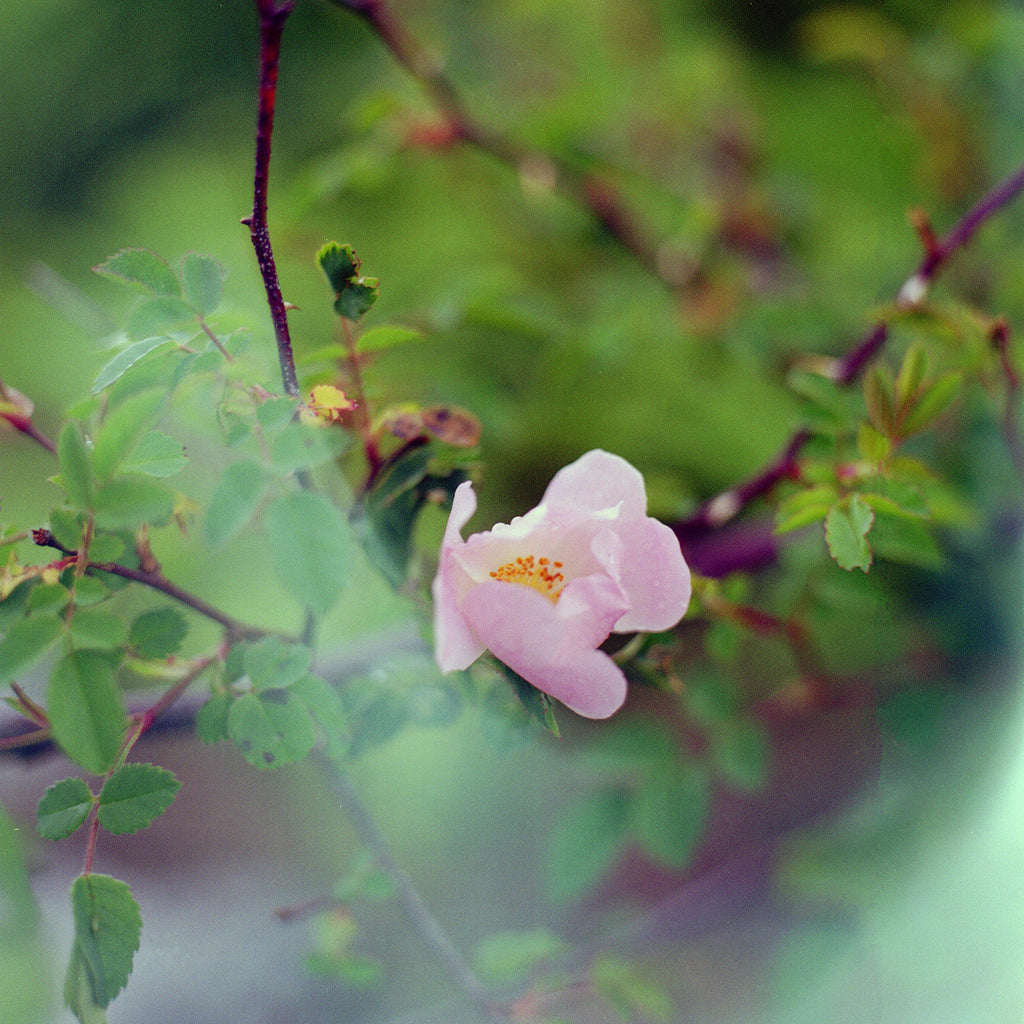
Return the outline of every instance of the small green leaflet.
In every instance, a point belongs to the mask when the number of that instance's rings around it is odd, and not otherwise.
[[[72,999],[80,999],[76,983],[83,969],[94,1005],[105,1007],[124,988],[130,975],[134,953],[138,950],[142,925],[140,911],[126,883],[108,876],[90,873],[75,878],[71,893],[75,930],[74,943],[65,991],[69,1004],[75,1009]]]
[[[107,779],[99,793],[97,814],[100,825],[113,834],[127,834],[136,832],[147,826],[167,809],[180,787],[180,782],[166,769],[147,763],[131,763],[122,766]]]
[[[122,465],[123,473],[139,473],[158,478],[165,478],[175,475],[184,468],[188,461],[181,443],[160,430],[152,429],[143,435],[133,450],[126,458]]]
[[[255,691],[287,688],[308,673],[312,660],[312,649],[298,644],[288,644],[276,637],[269,637],[245,646],[243,659],[245,670]]]
[[[106,652],[91,650],[73,651],[57,663],[49,684],[47,706],[55,740],[64,752],[87,771],[96,775],[105,773],[117,758],[126,722],[112,664]]]
[[[91,465],[82,430],[76,422],[70,420],[63,429],[58,440],[57,451],[60,468],[60,479],[71,504],[79,508],[90,508],[93,500],[93,479]]]
[[[830,554],[839,566],[849,571],[857,567],[866,573],[869,569],[872,561],[871,550],[867,541],[867,535],[874,521],[875,514],[867,503],[857,494],[830,507],[825,519],[825,537]]]
[[[188,631],[187,621],[182,613],[176,609],[167,607],[153,610],[141,614],[133,621],[128,638],[128,643],[136,657],[149,660],[157,660],[167,658],[178,650]]]
[[[179,296],[182,291],[175,273],[165,260],[150,251],[139,248],[126,248],[111,256],[93,269],[102,276],[150,295]]]
[[[156,336],[134,342],[120,351],[101,369],[92,386],[91,393],[95,395],[111,385],[133,366],[151,353],[163,347],[177,347],[178,343],[164,336]]]
[[[338,314],[350,320],[359,320],[371,307],[378,297],[379,285],[377,278],[365,278],[360,275],[360,261],[350,245],[342,245],[333,241],[324,245],[317,254],[317,260],[336,294],[334,308]]]
[[[274,768],[299,760],[306,756],[313,747],[316,739],[312,718],[300,698],[288,690],[274,689],[258,694],[252,693],[244,694],[233,703],[228,713],[227,726],[228,735],[250,763],[259,768]]]
[[[63,622],[57,615],[39,613],[31,617],[15,621],[0,642],[0,682],[4,682],[23,671],[37,661],[62,634],[64,630]]]
[[[266,483],[266,477],[261,467],[254,462],[242,461],[228,466],[223,473],[207,507],[206,520],[206,537],[212,546],[217,547],[233,537],[250,519],[262,498]]]
[[[93,795],[85,781],[78,776],[61,780],[48,788],[39,803],[37,810],[37,831],[42,838],[55,841],[63,839],[75,832],[85,821],[93,804]]]

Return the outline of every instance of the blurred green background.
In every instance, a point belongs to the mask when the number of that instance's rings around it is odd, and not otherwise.
[[[480,124],[614,183],[667,264],[692,268],[686,288],[669,291],[576,206],[471,147],[437,145],[438,117],[420,88],[347,11],[301,0],[285,32],[270,198],[270,224],[298,358],[336,340],[335,316],[313,254],[329,238],[351,243],[382,292],[365,325],[411,323],[426,339],[385,353],[368,374],[376,402],[440,401],[470,408],[483,422],[481,523],[529,508],[556,468],[596,445],[623,454],[646,473],[653,514],[675,517],[769,461],[799,420],[784,374],[801,352],[845,353],[920,259],[907,211],[922,206],[940,231],[1024,157],[1024,16],[1014,3],[904,0],[870,4],[723,0],[409,0],[392,5],[407,30],[439,56]],[[1022,740],[1015,665],[1020,583],[1016,545],[994,525],[1015,514],[1019,496],[990,413],[979,412],[933,452],[981,510],[982,528],[958,541],[959,560],[941,579],[898,576],[896,591],[865,584],[863,623],[843,623],[839,660],[883,664],[908,634],[891,620],[933,630],[957,653],[956,706],[937,720],[913,706],[882,740],[857,717],[839,715],[779,741],[779,759],[794,755],[793,798],[807,797],[805,821],[768,812],[742,843],[771,851],[770,886],[711,875],[710,911],[684,906],[658,941],[646,934],[625,945],[677,997],[682,1021],[1012,1021],[1024,1014],[1021,968]],[[0,109],[0,378],[36,401],[38,426],[51,435],[105,361],[124,298],[89,269],[123,246],[143,246],[174,260],[189,249],[211,254],[227,265],[229,316],[252,326],[273,377],[272,339],[247,232],[238,222],[250,209],[258,31],[247,0],[170,5],[152,0],[35,0],[11,6],[0,28],[4,86]],[[545,895],[543,845],[560,805],[603,774],[580,754],[600,726],[569,725],[561,745],[519,737],[478,711],[443,729],[412,729],[359,763],[358,778],[425,894],[465,949],[498,927],[544,924],[585,937],[611,927],[659,890],[621,872],[582,908],[566,909]],[[320,826],[332,799],[305,769],[256,780],[231,758],[185,747],[154,751],[205,796],[168,826],[162,858],[112,842],[127,863],[155,865],[142,915],[157,922],[170,888],[185,905],[221,885],[272,931],[263,904],[277,900],[262,859],[295,866],[288,899],[343,867],[351,840],[343,825]],[[398,921],[380,912],[378,946],[389,981],[375,996],[280,980],[293,1005],[235,1019],[208,979],[176,982],[195,1020],[449,1020],[461,1012]],[[963,297],[1019,326],[1024,312],[1024,205],[995,217],[944,277],[939,296]],[[239,615],[276,624],[281,613],[235,567],[261,557],[243,544],[202,566],[165,538],[168,571]],[[55,496],[50,458],[14,435],[1,434],[0,520],[26,527],[44,521]],[[333,641],[354,641],[408,623],[409,607],[364,571],[329,626]],[[142,983],[113,1007],[110,1020],[158,1019]],[[29,814],[41,777],[18,769],[3,776],[16,807]],[[197,844],[194,824],[214,807],[234,826]],[[300,974],[305,937],[293,931],[274,954]],[[553,1006],[572,1020],[609,1020],[607,1006]],[[291,827],[295,802],[307,805],[312,840]],[[232,816],[217,801],[240,787],[254,788]],[[792,562],[759,584],[764,595],[782,590]],[[40,888],[60,894],[64,867],[51,865]],[[385,631],[378,648],[386,659],[408,636]],[[271,816],[269,852],[249,837]],[[799,771],[817,775],[820,794],[806,796]],[[765,648],[750,675],[777,671]],[[221,973],[241,970],[225,952]]]

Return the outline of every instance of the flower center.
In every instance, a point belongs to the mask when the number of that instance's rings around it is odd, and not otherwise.
[[[535,559],[532,554],[516,559],[490,572],[491,578],[501,581],[526,585],[535,589],[554,603],[558,598],[566,582],[564,574],[560,571],[563,567],[562,561],[552,561],[545,557]]]

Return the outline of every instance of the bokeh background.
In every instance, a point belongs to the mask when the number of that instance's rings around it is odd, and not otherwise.
[[[940,231],[1024,158],[1024,18],[1016,5],[981,0],[844,4],[723,0],[397,0],[395,15],[441,61],[479,124],[615,185],[680,288],[669,290],[575,204],[545,188],[545,165],[517,169],[450,140],[424,92],[356,18],[329,3],[300,0],[285,32],[270,198],[270,225],[299,358],[337,340],[334,314],[314,253],[329,238],[352,244],[382,292],[366,323],[410,323],[425,340],[384,353],[368,376],[378,402],[452,402],[481,420],[481,522],[507,518],[533,504],[553,471],[592,446],[619,452],[645,472],[653,513],[671,519],[764,465],[782,446],[800,415],[785,372],[802,353],[849,351],[919,260],[908,209],[923,207]],[[831,621],[835,663],[885,679],[923,636],[939,653],[934,692],[869,710],[837,709],[770,728],[772,767],[755,792],[716,791],[716,816],[689,872],[667,872],[631,851],[571,900],[549,883],[549,840],[561,809],[612,770],[592,750],[598,726],[564,721],[562,741],[514,730],[471,707],[447,723],[411,724],[361,758],[353,772],[403,863],[462,949],[501,929],[547,927],[579,943],[608,942],[674,996],[674,1021],[1005,1022],[1024,1020],[1022,857],[1024,853],[1024,710],[1019,701],[1018,489],[991,409],[972,405],[926,454],[959,483],[978,512],[976,525],[952,538],[944,572],[879,572],[856,592],[857,615]],[[226,318],[250,325],[272,368],[271,339],[248,235],[258,32],[247,0],[170,5],[152,0],[35,0],[11,6],[0,26],[0,312],[0,378],[35,400],[38,426],[55,434],[67,407],[88,389],[124,312],[124,297],[89,269],[123,246],[144,246],[173,260],[194,249],[229,267]],[[103,840],[100,867],[130,882],[146,922],[134,980],[112,1007],[110,1021],[454,1021],[474,1019],[391,906],[361,908],[360,941],[383,966],[383,983],[368,989],[305,971],[316,925],[278,922],[273,910],[317,896],[348,863],[354,842],[323,779],[309,766],[255,776],[232,751],[204,748],[185,737],[153,740],[143,755],[176,771],[186,784],[172,811],[143,837]],[[57,849],[30,839],[34,801],[66,765],[4,764],[0,784],[43,908],[40,978],[10,1004],[27,1007],[61,971],[68,940],[66,892],[81,856],[72,839]],[[384,671],[399,683],[426,670],[411,605],[362,567],[327,629],[335,666]],[[941,293],[1024,323],[1024,204],[997,215],[943,277]],[[173,538],[158,540],[167,571],[242,617],[278,625],[288,615],[258,583],[261,554],[246,539],[201,565]],[[37,525],[55,500],[49,456],[14,435],[0,435],[0,516],[5,524]],[[767,643],[748,651],[743,684],[756,693],[775,688],[792,666]],[[591,990],[574,991],[544,1011],[576,1022],[618,1019]],[[754,594],[776,601],[809,548],[759,578]],[[33,919],[8,850],[11,920]],[[641,694],[626,716],[658,714]]]

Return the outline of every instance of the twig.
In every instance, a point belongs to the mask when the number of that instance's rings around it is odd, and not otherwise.
[[[594,175],[582,174],[548,154],[539,153],[507,138],[488,132],[469,115],[454,84],[443,73],[434,57],[410,35],[393,15],[386,0],[328,0],[333,4],[348,10],[363,20],[400,65],[418,82],[445,120],[450,140],[463,142],[522,173],[531,168],[544,167],[545,176],[560,193],[587,210],[603,229],[646,270],[675,291],[691,283],[692,273],[669,268],[640,228],[636,215],[625,206],[614,186]]]
[[[925,252],[919,267],[904,284],[897,295],[896,304],[899,309],[912,308],[923,300],[930,285],[958,249],[967,245],[981,225],[996,212],[1024,191],[1024,170],[1023,166],[984,195],[941,240],[937,239],[924,215],[915,215],[915,221]],[[692,515],[671,525],[682,541],[693,542],[731,520],[754,500],[768,494],[780,480],[794,477],[800,471],[796,456],[812,435],[806,430],[798,430],[772,463],[749,481],[724,491],[704,504]],[[846,386],[853,384],[869,361],[883,348],[887,338],[887,325],[880,320],[855,348],[832,364],[828,376],[837,383]],[[1004,420],[1004,429],[1015,465],[1024,479],[1024,449],[1016,419],[1016,399],[1019,393],[1019,381],[1006,353],[1007,343],[994,336],[1008,383],[1007,411]]]
[[[417,891],[406,871],[398,864],[376,822],[349,779],[343,772],[331,765],[328,772],[329,783],[362,841],[369,847],[381,868],[394,884],[397,898],[407,916],[422,938],[442,963],[450,976],[492,1024],[507,1024],[508,1015],[490,999],[485,986],[465,961]]]
[[[241,221],[249,228],[259,268],[263,279],[274,328],[284,389],[291,396],[299,396],[299,389],[287,318],[287,308],[282,296],[267,224],[267,204],[269,169],[281,41],[284,25],[294,6],[294,0],[255,0],[260,20],[260,74],[254,181],[253,213]]]
[[[169,580],[158,570],[133,569],[115,562],[91,562],[85,568],[86,573],[105,572],[138,583],[163,593],[222,626],[231,640],[256,640],[269,636],[279,636],[291,642],[296,639],[285,634],[244,624],[209,604],[200,598]],[[70,556],[76,555],[58,542],[50,530],[41,528],[32,531],[33,540],[39,546],[52,547]]]

